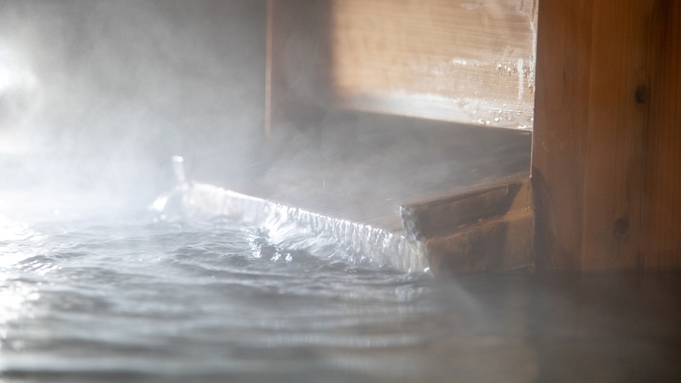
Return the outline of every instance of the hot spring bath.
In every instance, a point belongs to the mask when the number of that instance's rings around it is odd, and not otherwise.
[[[425,376],[450,377],[469,357],[451,365],[447,354],[471,346],[481,350],[490,347],[485,340],[469,339],[469,330],[484,331],[498,325],[485,319],[484,310],[471,295],[455,285],[441,287],[424,274],[407,274],[361,262],[350,263],[343,255],[330,253],[326,258],[314,257],[306,251],[274,247],[263,230],[215,217],[168,221],[143,214],[126,218],[18,223],[5,220],[2,247],[0,322],[2,376],[10,380],[23,377],[62,381],[111,379],[117,381],[143,380],[212,381],[377,381],[400,379],[420,382]],[[508,346],[522,351],[512,359],[529,363],[515,378],[525,381],[533,372],[533,351],[514,340]],[[463,374],[493,382],[501,371],[483,370]],[[492,343],[506,343],[500,338]]]
[[[537,277],[526,273],[480,274],[440,280],[422,273],[406,273],[343,254],[343,249],[315,248],[315,240],[293,237],[274,246],[266,228],[248,225],[213,216],[188,216],[163,219],[146,211],[135,214],[95,216],[52,211],[42,216],[3,218],[0,251],[0,372],[3,381],[150,381],[423,382],[467,382],[604,381],[633,382],[649,373],[651,365],[670,378],[678,367],[679,347],[654,335],[679,325],[679,311],[644,310],[646,293],[655,292],[671,308],[678,298],[664,293],[679,288],[678,278],[638,279],[638,285],[614,278]],[[569,372],[560,366],[574,366]]]
[[[549,226],[535,223],[529,184],[534,133],[528,129],[533,120],[536,1],[158,0],[0,0],[0,382],[561,382],[681,382],[681,274],[673,273],[565,274],[535,268],[534,229]],[[631,131],[609,136],[601,119],[577,119],[595,123],[592,138],[607,138],[602,150],[565,150],[589,128],[556,140],[546,149],[571,165],[580,162],[614,176],[636,170],[642,143]],[[580,45],[571,44],[545,44],[564,53],[544,56],[566,60],[543,68],[573,67],[571,78],[612,81],[619,90],[579,83],[567,88],[601,90],[607,97],[620,95],[633,114],[618,114],[611,121],[629,121],[654,104],[677,109],[671,99],[655,104],[662,84],[674,96],[676,81],[655,80],[646,106],[637,100],[617,73],[631,61],[603,55],[605,65],[584,65],[607,75],[576,76],[586,62],[565,48]],[[580,13],[610,7],[606,20],[631,16],[637,26],[674,23],[642,22],[634,8],[613,2],[540,1],[558,8],[576,8],[565,21],[547,22],[544,31],[572,24],[618,36],[607,52],[629,52],[618,30]],[[161,214],[145,210],[155,197],[175,184],[168,159],[177,153],[186,159],[187,179],[206,183],[183,195],[204,213],[185,213],[169,205]],[[555,100],[568,118],[555,118],[550,104],[551,122],[570,122],[579,103],[561,102],[563,90],[536,86],[553,97],[537,97],[537,102]],[[448,256],[439,262],[457,272],[488,272],[435,278],[437,262],[425,259],[417,240]],[[470,124],[516,125],[514,130],[452,122],[455,110],[476,113]],[[632,244],[626,233],[630,213],[615,216],[617,241]],[[673,159],[676,131],[671,124],[659,151]],[[626,161],[597,161],[569,155],[595,154],[626,156]],[[556,175],[584,179],[580,170],[568,165]],[[604,212],[620,200],[598,192]],[[600,113],[599,98],[590,98],[589,111]],[[417,86],[414,95],[401,92],[402,84]],[[480,93],[503,109],[486,107]],[[670,229],[678,230],[678,219],[670,213]],[[574,219],[583,217],[559,200]],[[377,12],[390,17],[375,22]]]

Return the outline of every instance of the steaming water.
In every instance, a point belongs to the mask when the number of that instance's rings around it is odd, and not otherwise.
[[[323,259],[302,252],[273,247],[262,229],[216,218],[168,221],[139,216],[112,220],[76,220],[27,223],[4,221],[0,275],[0,329],[2,370],[6,379],[28,376],[45,380],[115,380],[244,381],[310,381],[324,377],[324,381],[389,379],[406,375],[422,376],[432,364],[418,352],[452,330],[455,317],[439,317],[444,313],[428,294],[429,277],[346,263],[342,257]],[[469,320],[477,308],[462,295],[451,297],[459,302],[463,320]]]
[[[187,217],[163,221],[146,213],[121,217],[17,220],[3,219],[0,228],[0,381],[139,381],[210,382],[214,381],[351,382],[536,382],[541,363],[568,363],[576,357],[593,358],[602,366],[604,353],[574,341],[574,327],[571,331],[567,359],[558,341],[564,332],[562,306],[544,308],[526,277],[515,274],[440,280],[421,274],[405,273],[367,263],[349,263],[341,253],[324,257],[310,255],[315,251],[290,250],[284,242],[273,246],[265,230],[216,217]],[[674,367],[674,355],[664,360],[654,343],[639,342],[618,355],[618,363],[646,361],[647,354]],[[596,374],[596,380],[585,379],[594,371],[588,368],[586,375],[572,372],[577,381],[629,381],[630,370]],[[600,343],[608,345],[632,340],[618,332],[612,337],[601,337]],[[579,329],[576,335],[602,333],[602,314],[593,329]],[[531,315],[549,316],[546,327]],[[581,310],[572,304],[568,313]]]

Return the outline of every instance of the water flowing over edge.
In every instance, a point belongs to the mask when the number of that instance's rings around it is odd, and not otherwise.
[[[198,183],[179,185],[177,191],[181,193],[183,205],[204,213],[221,215],[253,224],[260,225],[267,231],[271,241],[275,243],[287,242],[287,248],[298,247],[309,251],[311,247],[331,247],[341,250],[349,262],[358,263],[367,260],[381,267],[388,266],[401,271],[430,273],[425,246],[419,241],[411,241],[401,234],[363,224],[335,218],[230,191],[213,185]]]

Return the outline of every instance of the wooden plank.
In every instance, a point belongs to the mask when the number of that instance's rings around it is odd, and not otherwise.
[[[521,214],[511,214],[503,218],[485,221],[472,227],[465,227],[455,231],[451,235],[443,237],[436,237],[425,240],[430,270],[437,276],[477,272],[484,272],[517,269],[524,267],[529,267],[533,268],[532,243],[534,227],[534,216],[529,210]]]
[[[654,0],[542,0],[539,6],[539,30],[537,50],[537,89],[532,174],[536,198],[537,220],[537,249],[541,262],[548,268],[588,271],[635,269],[639,266],[640,217],[643,188],[643,141],[647,117],[647,106],[637,102],[634,96],[638,86],[647,86],[650,27]]]
[[[643,239],[642,248],[644,265],[646,269],[654,270],[681,269],[681,2],[660,0],[657,4],[654,15],[651,59],[655,64],[651,72],[650,99],[650,115],[646,145],[646,183],[643,216]]]
[[[534,103],[534,55],[536,15],[534,0],[490,0],[474,2],[466,0],[333,0],[332,28],[333,82],[338,104],[349,108],[491,126],[531,129]]]
[[[520,180],[511,180],[494,185],[485,186],[482,190],[476,190],[443,197],[430,201],[425,201],[405,207],[401,211],[407,232],[408,237],[415,239],[447,234],[462,227],[478,224],[481,220],[498,218],[506,215],[512,210],[518,210],[519,203],[524,208],[530,208],[528,184],[524,178]]]
[[[404,205],[401,210],[402,219],[407,238],[424,243],[431,271],[436,275],[446,275],[475,272],[511,269],[534,265],[533,252],[534,214],[532,208],[532,194],[529,179],[526,175],[479,186],[471,190],[466,190],[441,198]]]

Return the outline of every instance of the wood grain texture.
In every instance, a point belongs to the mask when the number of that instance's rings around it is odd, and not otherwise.
[[[534,227],[534,216],[529,210],[527,213],[509,215],[501,219],[486,221],[478,225],[457,230],[449,236],[431,238],[424,241],[428,254],[428,260],[431,271],[437,276],[477,272],[485,272],[516,269],[524,267],[532,267],[534,260],[532,256],[532,243]]]
[[[638,103],[634,96],[637,88],[648,84],[648,51],[650,25],[654,0],[599,0],[593,2],[593,16],[591,70],[588,111],[589,119],[586,140],[586,161],[583,192],[584,204],[582,256],[582,270],[610,270],[633,269],[638,268],[641,221],[640,214],[643,186],[643,140],[647,117],[647,105]]]
[[[341,106],[356,109],[492,126],[531,129],[534,103],[534,46],[536,13],[534,0],[490,0],[473,2],[465,0],[333,0],[331,42],[333,70],[332,75],[337,101]]]
[[[539,31],[537,51],[537,89],[532,174],[536,198],[537,220],[537,250],[544,265],[552,269],[598,271],[636,269],[640,261],[640,218],[643,184],[644,133],[647,122],[647,106],[636,102],[634,95],[637,88],[647,84],[650,29],[654,0],[542,0],[539,6]]]
[[[659,0],[654,13],[651,62],[655,63],[651,70],[650,99],[650,115],[646,138],[646,171],[645,196],[643,210],[643,261],[646,269],[655,270],[681,269],[681,3],[677,1]]]
[[[408,239],[421,241],[425,246],[431,270],[435,275],[450,275],[464,273],[512,269],[534,265],[533,252],[534,214],[532,208],[532,192],[529,178],[524,175],[481,185],[469,190],[465,190],[435,199],[403,205],[401,210],[403,225]]]
[[[401,213],[408,237],[415,239],[427,237],[446,235],[462,227],[479,224],[483,220],[495,219],[507,215],[511,211],[516,211],[525,209],[530,210],[530,197],[529,184],[524,177],[517,180],[508,180],[495,185],[486,185],[480,190],[475,190],[463,193],[459,193],[429,201],[424,201],[403,207]]]
[[[539,5],[537,48],[537,70],[535,114],[535,126],[533,135],[532,182],[535,193],[536,227],[536,250],[538,254],[538,264],[553,269],[565,269],[576,270],[581,268],[581,253],[583,209],[582,191],[585,162],[586,143],[584,138],[588,122],[588,98],[590,70],[592,19],[590,9],[592,5],[592,0],[578,0],[569,2],[544,0]]]

